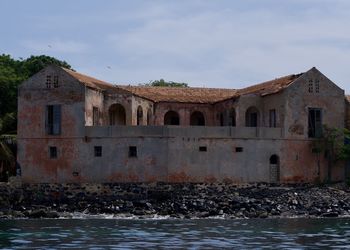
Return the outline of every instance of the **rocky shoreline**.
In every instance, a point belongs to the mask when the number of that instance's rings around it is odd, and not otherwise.
[[[322,186],[307,184],[290,185],[254,184],[243,186],[222,183],[208,184],[178,183],[180,184],[154,183],[147,184],[139,183],[76,184],[22,184],[0,183],[0,219],[25,218],[71,218],[75,215],[92,217],[104,214],[111,218],[152,218],[162,216],[173,218],[242,218],[305,217],[345,217],[350,216],[350,188],[342,183]]]

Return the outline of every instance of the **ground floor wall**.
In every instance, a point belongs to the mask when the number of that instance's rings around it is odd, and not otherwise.
[[[324,181],[327,176],[327,162],[323,155],[318,153],[313,153],[310,141],[306,140],[219,138],[169,136],[131,136],[119,137],[100,137],[33,139],[18,139],[18,162],[21,168],[23,182],[31,183],[59,183],[82,182],[93,182],[97,183],[108,182],[215,182],[245,183],[256,182],[309,182]],[[340,164],[332,168],[332,177],[334,181],[344,179],[345,168]],[[57,158],[52,158],[50,154],[50,147],[57,147]],[[101,150],[101,156],[96,155],[96,148]]]

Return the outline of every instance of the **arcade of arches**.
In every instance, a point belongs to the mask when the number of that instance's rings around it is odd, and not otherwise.
[[[207,126],[213,124],[213,126],[237,126],[237,120],[235,107],[224,111],[216,115],[217,122],[213,122],[207,121],[205,116],[203,112],[199,111],[194,111],[190,114],[189,119],[183,118],[179,115],[179,113],[173,110],[169,110],[164,114],[163,121],[163,125],[180,125],[180,121],[183,119],[188,121],[190,126]],[[109,125],[127,125],[126,118],[126,110],[122,104],[117,103],[110,106],[108,111],[109,117]],[[142,106],[138,106],[136,112],[136,125],[158,125],[154,117],[151,108],[144,109]],[[246,110],[245,115],[245,122],[244,126],[249,127],[260,127],[260,115],[259,111],[256,107],[252,106]]]

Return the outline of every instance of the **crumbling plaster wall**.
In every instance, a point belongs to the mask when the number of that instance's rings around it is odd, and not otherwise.
[[[56,159],[50,159],[45,151],[48,142],[38,139],[33,149],[30,153],[39,152],[38,156],[28,165],[35,173],[25,173],[24,182],[151,182],[158,181],[181,182],[208,182],[221,181],[237,183],[258,182],[270,182],[270,157],[275,154],[280,158],[280,182],[311,182],[325,179],[327,165],[325,159],[313,153],[308,141],[298,140],[271,139],[259,137],[230,136],[230,128],[200,128],[200,133],[196,127],[149,127],[123,126],[111,129],[111,127],[86,127],[86,137],[80,139],[76,138],[61,140],[51,139],[49,143],[58,147],[60,156]],[[102,146],[102,157],[94,157],[94,146]],[[137,146],[137,157],[129,157],[129,146]],[[242,148],[242,152],[237,152],[236,147]],[[71,157],[66,158],[69,152]],[[204,151],[199,147],[205,147]]]
[[[287,138],[296,138],[303,139],[308,138],[308,108],[322,108],[322,124],[326,125],[333,128],[343,128],[344,126],[345,107],[344,98],[344,91],[337,86],[321,73],[317,69],[313,68],[304,74],[293,83],[285,90],[286,94],[285,99],[286,100],[285,121],[284,125]],[[319,79],[319,93],[315,93],[315,85],[312,93],[309,93],[309,80],[315,81]]]
[[[99,123],[95,125],[101,125],[105,123],[104,120],[103,112],[104,108],[104,94],[102,90],[99,90],[88,87],[86,87],[85,90],[85,125],[88,126],[92,126],[93,124],[93,107],[99,108],[98,109],[99,113],[98,117]]]
[[[84,114],[85,108],[85,87],[60,68],[55,66],[49,66],[20,85],[18,97],[18,137],[17,160],[22,169],[23,180],[28,182],[57,181],[59,175],[63,175],[65,180],[69,182],[69,176],[71,176],[71,170],[75,168],[78,157],[76,153],[79,144],[74,143],[75,138],[83,138],[84,134],[85,120]],[[46,131],[46,105],[61,105],[61,135],[48,135]],[[48,89],[46,86],[46,75],[58,76],[58,88],[52,88]],[[49,146],[58,146],[59,161],[52,161],[49,157]],[[69,168],[69,175],[64,173]]]
[[[103,118],[104,120],[103,125],[107,125],[106,126],[110,125],[110,117],[109,110],[111,106],[115,104],[119,104],[123,106],[125,110],[125,114],[126,118],[125,123],[126,121],[126,125],[133,125],[132,120],[133,120],[132,113],[132,99],[133,99],[131,94],[121,90],[113,90],[113,92],[111,91],[105,91],[104,94],[104,99],[103,103],[104,105],[103,114]]]
[[[132,99],[132,123],[133,125],[137,125],[137,111],[139,107],[141,107],[143,116],[142,117],[140,124],[141,125],[150,125],[154,125],[154,120],[153,113],[154,115],[153,105],[154,105],[152,101],[142,98],[135,96],[133,96]],[[150,124],[148,124],[147,117],[148,116],[150,116],[149,123]]]

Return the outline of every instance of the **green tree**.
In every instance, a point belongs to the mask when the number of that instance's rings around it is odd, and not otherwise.
[[[43,55],[37,56],[31,56],[26,59],[22,59],[18,60],[14,59],[9,55],[2,54],[0,57],[0,180],[6,181],[8,177],[15,174],[15,166],[16,162],[15,151],[15,145],[16,137],[8,134],[16,134],[17,126],[17,90],[19,85],[24,81],[48,65],[53,64],[70,69],[72,68],[67,62],[59,60],[53,57]]]
[[[162,79],[158,80],[151,81],[148,83],[143,85],[146,86],[163,87],[189,87],[187,83],[183,83],[170,81],[169,82],[164,80],[165,79]]]
[[[327,173],[327,180],[329,183],[332,179],[332,169],[335,164],[341,160],[350,160],[350,144],[343,142],[350,142],[350,131],[346,129],[343,130],[335,128],[331,128],[324,125],[321,137],[313,141],[312,145],[313,149],[319,156],[323,153],[328,162]]]
[[[0,136],[0,181],[7,181],[8,177],[16,175],[16,168],[15,170],[16,160],[14,150],[13,148],[15,139],[12,135],[12,137],[1,135]],[[12,141],[11,145],[10,146],[9,141]],[[11,147],[12,144],[12,149]]]

